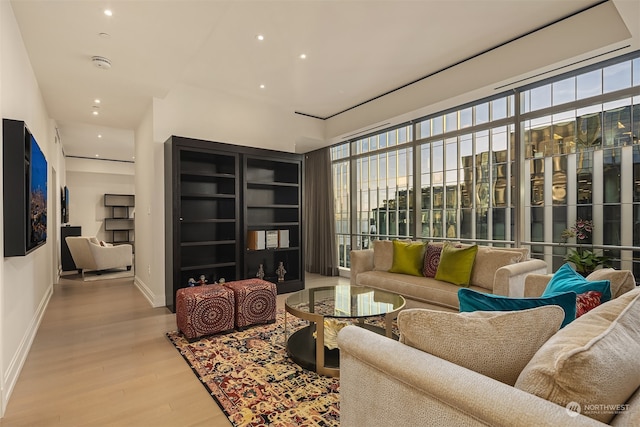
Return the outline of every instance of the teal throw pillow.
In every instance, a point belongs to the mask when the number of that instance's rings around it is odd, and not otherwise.
[[[443,246],[438,267],[435,275],[435,279],[447,282],[461,286],[469,286],[472,271],[478,249],[478,245],[460,248],[454,246],[446,241]]]
[[[393,259],[392,266],[389,272],[394,273],[398,273],[422,277],[423,258],[426,245],[424,242],[416,242],[393,240]]]
[[[601,304],[611,299],[610,280],[602,280],[590,281],[585,278],[574,270],[567,262],[553,274],[553,276],[541,296],[548,296],[569,291],[575,292],[577,294],[582,294],[591,291],[596,291],[602,293],[601,300]]]
[[[483,293],[470,289],[462,288],[458,290],[459,306],[459,312],[490,311],[516,311],[549,305],[558,305],[564,310],[565,316],[560,328],[567,325],[576,318],[576,293],[571,291],[557,294],[550,296],[534,298],[514,298],[503,296]]]

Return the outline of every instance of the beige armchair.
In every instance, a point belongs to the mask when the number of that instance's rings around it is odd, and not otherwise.
[[[107,243],[103,247],[95,237],[75,236],[69,236],[65,238],[75,264],[78,269],[82,274],[83,278],[85,271],[98,271],[116,268],[122,268],[131,269],[133,261],[133,249],[131,245],[125,244],[115,246]]]

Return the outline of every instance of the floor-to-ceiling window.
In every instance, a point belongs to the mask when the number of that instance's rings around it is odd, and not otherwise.
[[[605,253],[613,259],[613,266],[632,270],[640,275],[640,55],[636,53],[595,66],[455,108],[332,147],[337,233],[341,266],[349,267],[349,249],[368,247],[372,239],[405,237],[427,240],[457,240],[501,246],[522,245],[530,247],[533,256],[544,259],[553,271],[562,264],[568,249],[577,243],[561,239],[562,232],[580,219],[593,220],[595,231],[589,240],[581,242]]]

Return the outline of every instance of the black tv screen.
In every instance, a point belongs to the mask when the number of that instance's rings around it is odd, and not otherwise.
[[[47,162],[34,137],[30,134],[30,142],[31,154],[29,172],[29,205],[28,236],[27,241],[30,249],[35,248],[46,241],[47,233]]]

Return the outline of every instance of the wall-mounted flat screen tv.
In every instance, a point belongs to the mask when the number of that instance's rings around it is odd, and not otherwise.
[[[30,138],[31,154],[29,172],[29,209],[28,232],[27,241],[30,249],[35,248],[46,241],[47,233],[47,162],[45,157],[32,134]]]

